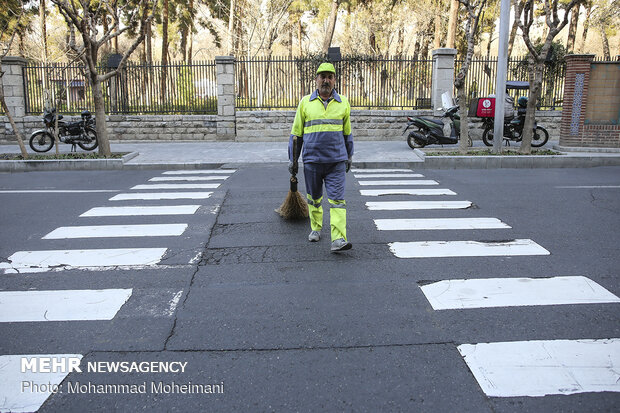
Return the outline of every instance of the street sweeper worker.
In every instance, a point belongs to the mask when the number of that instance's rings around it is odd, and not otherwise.
[[[353,153],[353,139],[350,120],[350,105],[346,97],[338,94],[335,89],[336,73],[332,63],[322,63],[317,70],[316,84],[317,88],[312,94],[304,96],[299,103],[292,128],[288,147],[289,163],[289,172],[296,174],[293,154],[302,154],[304,169],[304,175],[311,229],[308,239],[312,242],[319,242],[323,221],[323,212],[322,205],[324,184],[330,208],[331,251],[336,252],[350,249],[353,245],[347,240],[346,227],[346,203],[344,198],[345,186],[345,173],[350,170]],[[293,139],[297,137],[297,150],[293,152]]]

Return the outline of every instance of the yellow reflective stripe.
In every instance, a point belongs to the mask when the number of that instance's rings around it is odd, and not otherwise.
[[[340,119],[316,119],[309,121],[305,122],[304,126],[305,128],[309,128],[316,125],[342,125],[344,120]]]
[[[318,208],[319,207],[321,206],[322,198],[322,197],[317,200],[312,199],[310,194],[307,194],[307,200],[308,204]]]
[[[333,124],[317,124],[319,125],[315,125],[308,127],[304,127],[304,134],[314,133],[319,132],[343,132],[343,125],[341,124],[337,125]]]
[[[344,200],[334,200],[328,199],[331,208],[346,208],[346,201]]]

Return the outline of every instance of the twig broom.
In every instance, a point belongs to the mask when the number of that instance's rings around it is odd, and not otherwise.
[[[284,201],[280,207],[274,211],[281,215],[284,219],[291,220],[306,219],[309,215],[307,202],[298,191],[298,180],[296,176],[298,167],[297,154],[297,137],[293,137],[293,173],[290,178],[290,189]]]

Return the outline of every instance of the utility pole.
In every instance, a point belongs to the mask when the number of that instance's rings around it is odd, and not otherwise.
[[[496,98],[495,105],[494,131],[493,140],[493,152],[498,155],[501,151],[501,145],[503,140],[504,122],[506,90],[506,83],[508,56],[507,52],[508,44],[510,17],[510,0],[501,0],[500,14],[499,37],[498,59],[497,68],[496,89],[495,94]]]

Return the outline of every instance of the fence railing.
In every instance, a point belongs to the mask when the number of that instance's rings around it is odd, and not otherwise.
[[[497,68],[497,57],[492,57],[488,59],[484,58],[476,58],[472,59],[468,72],[466,83],[466,95],[468,99],[487,96],[490,94],[495,93]],[[565,63],[561,63],[556,66],[545,66],[543,77],[542,91],[539,102],[539,108],[550,110],[561,109],[564,89]],[[528,66],[527,61],[523,58],[509,58],[508,63],[507,80],[529,81]],[[519,96],[527,96],[529,91],[523,90],[510,90],[510,95],[515,98],[515,103]],[[455,75],[459,71],[463,63],[463,60],[455,60]]]
[[[337,74],[336,90],[346,96],[353,108],[412,109],[431,108],[431,92],[432,60],[419,60],[406,57],[375,58],[371,57],[343,57],[341,61],[335,63]],[[270,58],[241,58],[236,60],[236,109],[295,109],[301,97],[315,90],[316,68],[318,64],[317,59],[272,57]]]
[[[217,88],[215,62],[211,62],[173,63],[166,65],[137,63],[129,62],[120,74],[103,83],[102,87],[106,113],[140,114],[163,113],[173,114],[194,113],[217,113]],[[45,66],[39,65],[29,65],[24,68],[24,77],[26,96],[26,114],[42,113],[47,91],[49,100],[52,106],[59,106],[59,113],[76,114],[85,109],[94,110],[92,91],[83,66],[77,65],[50,64]],[[99,73],[105,73],[108,69],[100,66]]]
[[[106,113],[141,114],[217,114],[217,93],[216,62],[204,62],[160,64],[128,63],[122,73],[102,84]],[[336,89],[348,98],[354,109],[431,109],[433,60],[422,60],[405,57],[370,57],[346,56],[335,64],[338,73]],[[315,90],[317,58],[270,57],[266,58],[238,58],[235,63],[236,109],[294,109],[302,96]],[[49,90],[51,105],[58,105],[60,113],[75,114],[85,109],[94,110],[92,91],[82,66],[76,65],[49,64],[45,66],[32,64],[24,67],[24,88],[26,92],[26,114],[42,113],[45,100],[44,92]],[[486,96],[494,92],[497,67],[497,58],[473,58],[465,84],[468,98]],[[545,109],[559,109],[562,105],[565,65],[545,68],[540,108]],[[522,59],[511,58],[509,62],[508,78],[514,80],[528,80],[527,65]],[[462,61],[456,60],[455,73],[459,71]],[[101,67],[101,74],[109,69]],[[528,92],[518,91],[522,96]],[[516,90],[511,95],[518,97]]]

